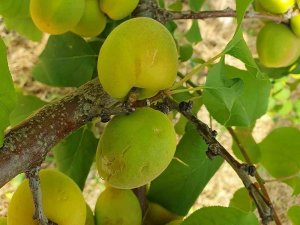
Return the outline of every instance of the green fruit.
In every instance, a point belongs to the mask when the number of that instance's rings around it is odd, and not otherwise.
[[[165,225],[165,224],[174,220],[177,220],[183,218],[169,211],[157,203],[149,202],[148,207],[146,214],[145,221],[146,221],[146,225]]]
[[[161,174],[171,161],[174,155],[176,147],[176,135],[172,123],[165,114],[150,108],[138,108],[136,111],[128,115],[116,116],[108,123],[100,140],[96,156],[98,171],[101,177],[114,187],[124,189],[130,189],[144,185],[148,183]]]
[[[151,97],[161,90],[166,89],[171,87],[176,77],[178,64],[178,58],[176,46],[172,36],[164,26],[158,22],[150,18],[139,17],[125,21],[111,32],[105,41],[100,50],[98,61],[98,75],[101,83],[105,91],[115,98],[124,98],[133,87],[137,87],[141,92],[141,97]]]
[[[81,191],[72,179],[60,172],[53,170],[42,170],[39,174],[40,178],[42,197],[42,203],[45,214],[48,219],[60,225],[84,225],[86,218],[86,204],[82,195]],[[34,210],[34,205],[31,192],[29,188],[28,180],[25,180],[18,188],[14,194],[9,205],[8,212],[8,225],[37,225],[37,221],[33,220]]]
[[[297,60],[300,55],[300,39],[286,26],[282,24],[268,23],[262,29],[259,33],[257,37],[257,50],[259,58],[261,64],[267,67],[273,67],[275,68],[288,66],[292,64]]]
[[[117,189],[109,187],[102,192],[96,202],[95,211],[96,225],[142,225],[142,214],[140,205],[138,200],[134,194],[131,190],[125,190]]]
[[[79,22],[71,31],[83,37],[91,37],[96,36],[101,33],[104,29],[106,25],[106,20],[107,22],[106,16],[100,11],[99,6],[98,0],[85,0],[85,8],[82,16]]]
[[[273,13],[282,14],[288,11],[288,10],[294,6],[295,2],[295,0],[259,0],[260,5],[267,11]]]
[[[122,19],[131,14],[133,10],[137,7],[139,0],[100,0],[100,6],[101,10],[107,14],[110,18],[114,20],[118,20]]]
[[[182,220],[173,220],[175,221],[170,221],[172,222],[165,224],[168,225],[180,225],[182,222]]]
[[[0,217],[0,225],[7,225],[7,218],[3,217]]]
[[[86,204],[86,218],[85,225],[95,225],[95,221],[93,213],[90,207],[88,207],[90,206]]]
[[[32,19],[35,24],[41,31],[46,32],[50,34],[61,34],[66,32],[72,29],[80,20],[83,14],[85,5],[85,0],[30,0],[30,12]]]
[[[300,36],[300,14],[296,14],[298,15],[293,16],[290,21],[290,24],[293,31],[299,38]]]

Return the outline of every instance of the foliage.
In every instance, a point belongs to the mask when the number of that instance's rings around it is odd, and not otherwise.
[[[199,43],[203,41],[202,31],[196,18],[191,17],[190,27],[182,34],[177,21],[166,21],[164,30],[176,42],[180,67],[185,69],[177,73],[177,80],[167,91],[168,97],[178,103],[190,101],[194,106],[191,111],[195,115],[205,108],[220,129],[230,128],[236,137],[232,145],[233,155],[243,163],[254,164],[267,172],[269,176],[290,186],[296,196],[300,193],[300,133],[299,129],[300,115],[299,85],[300,81],[300,54],[288,66],[276,68],[267,67],[259,58],[255,59],[244,37],[243,21],[247,10],[251,9],[251,0],[237,1],[236,0],[236,30],[231,39],[217,55],[206,61],[198,57],[195,51]],[[168,115],[173,123],[178,139],[176,152],[167,169],[151,182],[146,196],[147,200],[159,204],[172,213],[186,217],[181,225],[220,225],[224,224],[253,225],[260,224],[253,211],[257,208],[245,187],[236,191],[228,207],[213,206],[200,208],[194,212],[192,206],[224,161],[220,156],[210,159],[207,153],[209,146],[206,139],[199,135],[199,128],[172,107]],[[95,78],[100,71],[97,67],[98,53],[110,33],[123,22],[133,17],[126,12],[126,17],[115,21],[108,18],[106,27],[102,33],[93,38],[84,38],[70,31],[59,35],[50,35],[45,47],[32,71],[33,78],[44,84],[57,87],[78,87]],[[53,148],[55,167],[73,179],[80,189],[84,189],[86,180],[93,164],[98,143],[104,124],[95,119],[72,133]],[[15,89],[6,58],[7,53],[4,41],[0,39],[0,146],[4,144],[5,132],[8,128],[17,126],[44,106],[49,104],[19,88]],[[3,17],[6,28],[15,31],[33,41],[40,41],[43,34],[32,21],[29,8],[30,1],[0,0],[0,13]],[[115,52],[105,59],[118,59],[111,65],[107,65],[111,71],[128,72],[128,68],[116,70],[121,64],[136,63],[134,72],[141,68],[131,51],[144,52],[148,43],[143,46],[133,46],[139,41],[134,41],[129,47],[112,43]],[[262,141],[257,141],[252,134],[257,120],[264,115],[270,115],[274,121],[285,120],[287,125],[272,129]],[[186,1],[176,0],[167,5],[164,0],[159,0],[159,5],[164,12],[181,11],[187,8],[196,13],[208,7],[205,1],[193,0]],[[299,206],[292,206],[286,214],[294,224],[299,224]],[[242,68],[229,65],[226,60],[228,55],[241,62]],[[131,139],[145,140],[137,136],[143,133],[138,130]],[[120,89],[119,80],[115,79],[112,88]],[[126,60],[122,60],[122,51],[127,51]],[[200,72],[206,74],[206,80],[200,78]],[[126,35],[125,31],[118,40],[122,41]],[[130,136],[131,126],[126,133]],[[151,51],[146,50],[145,55],[149,55]],[[158,92],[152,86],[150,91]],[[143,34],[135,33],[135,38]],[[166,103],[155,99],[156,103]],[[117,140],[108,140],[114,144]],[[109,81],[112,73],[107,75]],[[291,29],[287,25],[285,29]],[[128,60],[132,56],[132,62]],[[290,31],[290,35],[295,35]],[[2,153],[0,148],[0,158]]]

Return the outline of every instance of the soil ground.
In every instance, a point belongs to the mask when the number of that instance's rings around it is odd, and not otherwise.
[[[32,68],[38,60],[38,56],[43,49],[47,40],[47,36],[39,43],[35,43],[27,40],[21,37],[15,32],[7,31],[4,27],[2,22],[0,22],[0,35],[5,41],[8,47],[8,56],[9,66],[15,82],[18,87],[21,87],[30,93],[35,94],[44,99],[48,99],[55,94],[63,94],[69,92],[69,89],[49,88],[33,80],[30,74]],[[211,19],[203,21],[199,21],[203,41],[199,44],[195,46],[195,55],[207,60],[221,51],[228,42],[233,34],[235,29],[235,23],[233,18],[220,18],[218,19]],[[235,191],[239,188],[243,186],[240,180],[228,164],[224,163],[221,168],[215,175],[201,194],[195,204],[194,209],[204,206],[218,205],[227,206]],[[273,202],[284,225],[290,224],[286,216],[286,211],[291,205],[300,204],[300,196],[292,196],[292,190],[287,185],[275,181],[266,184]],[[100,179],[93,165],[93,167],[88,178],[84,193],[85,198],[89,205],[93,208],[97,198],[103,187]],[[19,183],[19,177],[10,182],[0,189],[0,216],[5,216],[7,212],[8,203],[14,191]],[[258,120],[254,132],[254,136],[257,141],[262,140],[270,130],[280,125],[272,120],[267,114]],[[211,0],[206,5],[208,9],[224,9],[228,7],[234,8],[234,4],[232,0],[219,0],[215,1]],[[217,124],[213,123],[213,128],[219,130],[218,140],[230,151],[231,145],[231,138],[229,134],[218,126]],[[244,22],[244,30],[256,30],[263,24],[257,20],[248,20]],[[255,36],[248,35],[246,31],[245,38],[251,50],[255,54]],[[190,25],[191,21],[179,21],[180,31],[185,31]],[[209,115],[205,110],[201,110],[200,115],[205,122],[209,122]],[[226,58],[228,63],[239,66],[242,63],[232,58]],[[262,176],[268,180],[268,175],[263,172]]]

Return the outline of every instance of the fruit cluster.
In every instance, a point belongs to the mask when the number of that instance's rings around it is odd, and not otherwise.
[[[106,15],[113,20],[119,20],[124,18],[130,14],[136,7],[138,3],[138,0],[86,0],[53,0],[49,1],[39,0],[30,0],[30,13],[33,21],[38,28],[42,31],[51,34],[61,34],[70,31],[84,37],[91,37],[96,36],[104,30],[107,20]]]
[[[299,9],[300,5],[300,1],[298,0],[296,5],[294,0],[256,0],[254,5],[256,11],[263,11],[272,13],[281,14],[286,13],[288,10],[296,8],[294,14],[290,20],[290,24],[288,25],[265,21],[267,22],[263,28],[262,28],[257,37],[257,51],[261,64],[266,67],[270,67],[274,68],[285,67],[292,65],[300,56],[300,14],[298,14]]]

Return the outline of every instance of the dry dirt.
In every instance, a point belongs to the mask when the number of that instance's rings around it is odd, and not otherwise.
[[[0,35],[5,41],[8,47],[8,56],[9,66],[13,76],[16,85],[23,88],[29,92],[35,94],[44,99],[49,99],[54,93],[59,95],[68,92],[69,89],[62,90],[55,88],[46,87],[48,91],[45,91],[45,86],[33,80],[30,75],[31,68],[37,62],[39,54],[43,49],[47,39],[46,35],[41,43],[36,43],[28,41],[19,36],[15,33],[6,31],[2,23],[0,23]],[[220,18],[218,19],[211,19],[203,21],[199,21],[203,39],[201,43],[195,46],[195,55],[196,55],[206,60],[212,57],[221,51],[230,39],[234,32],[235,28],[235,21],[231,18]],[[220,169],[211,180],[198,199],[193,209],[196,209],[203,206],[218,205],[227,206],[231,198],[236,190],[243,186],[237,176],[228,164],[224,163]],[[300,197],[292,196],[292,190],[286,185],[279,182],[271,182],[266,184],[273,202],[284,225],[290,224],[286,217],[286,211],[290,205],[300,204]],[[87,183],[84,191],[84,195],[89,205],[93,208],[97,197],[103,188],[101,181],[96,172],[94,166],[89,175]],[[18,184],[20,179],[15,179],[0,189],[0,216],[5,216],[7,211],[8,202]],[[254,137],[259,141],[272,129],[278,125],[273,122],[271,118],[266,115],[259,119],[254,130]],[[231,137],[225,130],[220,128],[217,124],[213,123],[213,128],[218,129],[219,131],[218,139],[226,148],[230,150],[231,144]],[[211,9],[224,9],[228,7],[235,8],[232,0],[222,0],[213,1],[211,0],[207,6]],[[245,30],[254,30],[261,26],[261,22],[256,20],[247,20],[244,24]],[[246,34],[245,37],[251,50],[255,54],[255,37]],[[190,21],[180,21],[180,30],[186,30],[190,25]],[[201,117],[205,122],[209,123],[209,115],[204,109],[200,113]],[[227,62],[239,66],[243,66],[240,62],[231,58],[226,58]],[[267,174],[263,174],[264,177],[268,178]]]

